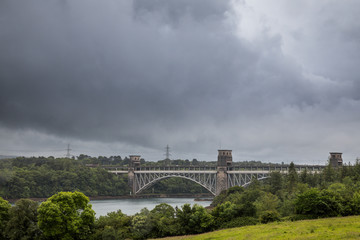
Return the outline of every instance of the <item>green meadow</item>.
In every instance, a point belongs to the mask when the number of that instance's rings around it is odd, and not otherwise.
[[[349,217],[344,217],[309,220],[298,221],[292,222],[288,221],[284,222],[278,222],[266,224],[262,224],[237,228],[226,229],[198,235],[184,236],[164,238],[170,240],[178,240],[182,239],[197,240],[233,239],[242,239],[246,240],[253,239],[317,239],[360,239],[360,216],[353,216]]]

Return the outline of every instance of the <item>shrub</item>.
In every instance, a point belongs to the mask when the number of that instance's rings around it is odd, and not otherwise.
[[[280,220],[279,215],[279,213],[278,212],[273,210],[268,210],[270,211],[265,211],[261,213],[260,218],[260,222],[263,223],[267,223],[271,222],[278,221]]]

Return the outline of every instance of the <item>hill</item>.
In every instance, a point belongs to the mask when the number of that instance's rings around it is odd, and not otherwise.
[[[198,235],[173,237],[165,238],[163,239],[171,240],[190,239],[188,240],[223,239],[298,239],[356,239],[360,239],[360,216],[352,216],[350,217],[326,218],[325,219],[307,220],[292,222],[289,221],[265,224],[236,228],[221,230]]]

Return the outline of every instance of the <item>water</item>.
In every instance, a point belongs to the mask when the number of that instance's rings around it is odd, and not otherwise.
[[[190,205],[197,204],[205,207],[210,205],[212,203],[209,201],[195,201],[194,198],[145,198],[143,199],[120,199],[98,200],[93,200],[89,202],[92,204],[92,208],[96,213],[96,217],[105,216],[109,212],[120,210],[124,213],[128,215],[133,215],[138,212],[142,209],[146,207],[147,209],[151,210],[157,205],[162,203],[166,203],[170,205],[175,208],[175,206],[181,207],[183,205],[187,203],[192,204]]]

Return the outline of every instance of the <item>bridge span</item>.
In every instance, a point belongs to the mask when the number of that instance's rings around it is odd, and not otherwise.
[[[156,167],[140,167],[140,155],[130,155],[130,166],[127,168],[108,168],[108,171],[115,174],[128,174],[129,185],[132,189],[132,194],[135,195],[150,187],[161,180],[172,177],[178,177],[188,179],[199,184],[205,188],[215,196],[221,193],[222,191],[234,186],[246,186],[250,184],[253,178],[260,180],[270,177],[270,173],[276,171],[286,174],[288,171],[288,166],[277,165],[275,166],[253,167],[252,166],[240,167],[232,166],[232,150],[218,150],[218,158],[216,167],[192,167],[178,166]],[[323,165],[300,165],[295,167],[297,172],[299,173],[305,169],[310,173],[321,172],[326,167]]]

